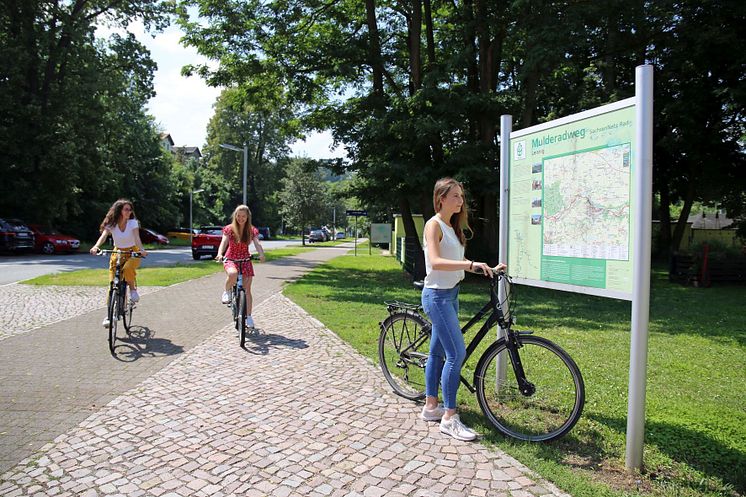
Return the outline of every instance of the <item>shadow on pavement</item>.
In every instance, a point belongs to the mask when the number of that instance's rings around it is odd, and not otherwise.
[[[154,357],[176,355],[184,352],[184,348],[180,345],[173,344],[169,339],[154,338],[154,333],[149,327],[137,326],[132,325],[127,335],[122,338],[118,338],[113,354],[116,359],[123,362],[132,362],[144,357]]]
[[[308,347],[308,343],[301,339],[293,339],[275,334],[265,334],[259,330],[259,333],[247,335],[244,347],[247,352],[257,355],[267,355],[271,348],[277,349],[282,348],[304,349]]]

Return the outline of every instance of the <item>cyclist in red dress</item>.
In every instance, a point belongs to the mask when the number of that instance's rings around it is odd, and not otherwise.
[[[230,303],[232,289],[236,282],[238,274],[238,268],[235,263],[224,259],[244,259],[250,257],[249,244],[253,242],[255,248],[259,255],[261,263],[265,261],[264,250],[259,242],[258,231],[251,223],[251,213],[249,207],[245,205],[238,205],[231,216],[231,223],[223,228],[223,235],[216,258],[217,261],[222,261],[227,275],[223,294],[221,299],[224,304]],[[246,296],[246,308],[247,312],[246,323],[249,327],[256,327],[251,315],[252,309],[252,301],[251,286],[254,274],[253,264],[249,261],[243,265],[243,285]]]

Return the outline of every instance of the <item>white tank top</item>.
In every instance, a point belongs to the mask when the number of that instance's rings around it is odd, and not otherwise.
[[[107,227],[111,233],[115,247],[120,248],[126,248],[135,246],[135,234],[139,227],[139,222],[135,219],[129,219],[125,227],[124,231],[120,230],[117,224]]]
[[[427,241],[423,234],[423,248],[425,256],[426,274],[424,284],[426,288],[445,289],[449,289],[455,287],[464,277],[464,270],[449,271],[445,270],[434,270],[429,260],[427,248]],[[442,238],[439,243],[439,247],[440,257],[447,259],[460,261],[464,259],[464,246],[462,245],[453,228],[449,226],[436,215],[429,222],[435,220],[440,226],[442,234]]]

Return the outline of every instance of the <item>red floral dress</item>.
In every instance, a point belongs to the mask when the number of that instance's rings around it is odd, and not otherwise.
[[[250,257],[249,245],[254,238],[258,236],[259,233],[257,228],[252,226],[252,236],[249,243],[243,243],[236,241],[231,225],[227,225],[222,230],[223,235],[228,236],[228,247],[224,255],[225,258],[236,259],[244,259]],[[251,261],[243,263],[243,277],[254,276],[253,265]],[[231,261],[224,261],[223,263],[225,269],[233,268],[238,272],[238,265]]]

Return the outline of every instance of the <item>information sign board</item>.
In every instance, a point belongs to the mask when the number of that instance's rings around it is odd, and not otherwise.
[[[371,243],[391,243],[391,238],[392,228],[390,224],[386,223],[372,223],[370,226],[371,239]]]
[[[367,210],[346,210],[346,215],[348,216],[361,217],[368,217]]]
[[[632,172],[635,167],[635,99],[631,98],[585,112],[515,132],[510,133],[508,265],[515,282],[538,286],[631,300],[632,291],[635,193],[633,187]]]

